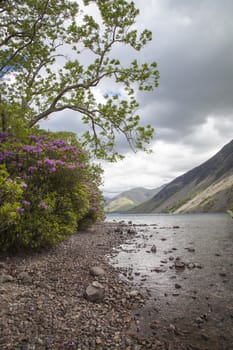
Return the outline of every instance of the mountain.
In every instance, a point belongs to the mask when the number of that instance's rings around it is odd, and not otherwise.
[[[105,212],[124,212],[140,204],[141,203],[146,201],[153,197],[154,195],[160,191],[163,186],[160,187],[155,189],[148,189],[140,187],[136,188],[123,192],[110,200],[107,201],[106,204],[105,208]]]
[[[154,197],[129,211],[132,213],[151,213],[155,212],[160,213],[209,212],[218,212],[225,211],[233,208],[233,140],[226,145],[214,156],[199,166],[178,177],[168,184],[158,193]]]

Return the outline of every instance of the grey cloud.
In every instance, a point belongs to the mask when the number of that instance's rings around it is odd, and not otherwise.
[[[136,5],[141,9],[141,15],[138,19],[136,25],[140,30],[147,28],[153,30],[153,41],[139,53],[119,46],[111,55],[118,57],[126,64],[138,56],[140,61],[157,61],[161,77],[158,89],[149,93],[140,92],[136,95],[140,103],[140,108],[137,112],[142,116],[142,124],[152,124],[155,129],[155,152],[157,141],[163,143],[158,149],[158,154],[167,145],[166,153],[162,153],[164,158],[156,157],[151,158],[151,167],[146,171],[151,180],[142,184],[145,187],[153,185],[153,177],[160,176],[160,180],[156,184],[161,184],[169,179],[198,165],[216,152],[227,142],[232,138],[233,122],[233,23],[232,19],[233,7],[233,0],[227,0],[216,1],[210,0],[150,0],[144,1],[136,0]],[[140,157],[134,160],[138,165],[131,177],[130,185],[128,179],[128,168],[119,166],[119,174],[117,178],[114,172],[110,171],[109,190],[113,187],[122,190],[127,187],[137,183],[133,176],[141,179],[144,169],[140,169]],[[48,124],[53,128],[68,129],[81,133],[85,128],[77,115],[66,111],[58,118],[52,116]],[[117,140],[117,149],[128,157],[129,147],[125,139],[120,135]],[[118,91],[116,85],[109,80],[101,85],[99,92],[103,93],[109,90]],[[174,147],[179,155],[174,155]],[[162,167],[169,162],[169,167]]]
[[[229,1],[214,2],[210,1],[164,1],[163,6],[163,12],[159,14],[160,18],[155,18],[153,29],[155,39],[152,46],[144,52],[144,57],[153,57],[157,60],[161,76],[159,88],[155,92],[148,94],[142,94],[138,95],[141,105],[141,112],[144,122],[150,122],[157,130],[157,137],[174,140],[185,135],[192,134],[194,129],[206,122],[209,115],[214,114],[216,118],[220,118],[224,115],[229,115],[230,119],[233,111],[232,91],[233,79],[233,71],[232,67],[233,57],[233,23],[231,17],[233,3]],[[190,19],[190,23],[181,23],[182,16]],[[161,4],[161,0],[154,3]],[[167,19],[171,20],[165,23]]]

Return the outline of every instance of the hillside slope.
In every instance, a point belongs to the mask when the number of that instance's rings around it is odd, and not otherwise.
[[[131,210],[130,212],[137,213],[166,212],[178,213],[183,212],[210,212],[225,211],[233,206],[233,140],[226,145],[214,156],[204,163],[181,176],[180,176],[168,184],[156,195],[151,199]]]
[[[148,189],[140,187],[136,188],[134,188],[130,190],[123,192],[115,197],[108,201],[105,207],[105,212],[124,212],[140,204],[141,203],[146,201],[153,197],[162,187],[161,187],[154,189]]]

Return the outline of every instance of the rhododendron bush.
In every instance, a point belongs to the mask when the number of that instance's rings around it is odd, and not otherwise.
[[[35,135],[25,136],[21,139],[7,132],[0,132],[0,238],[0,250],[15,250],[26,247],[34,248],[47,246],[57,243],[76,231],[78,227],[86,227],[94,222],[103,215],[101,203],[102,197],[98,187],[101,181],[101,171],[98,166],[90,165],[88,152],[83,151],[73,133],[42,133],[38,131]]]

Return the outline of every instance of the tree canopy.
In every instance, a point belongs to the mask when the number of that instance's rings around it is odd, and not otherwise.
[[[77,117],[82,118],[83,123],[90,126],[83,136],[84,143],[99,157],[116,160],[115,141],[116,136],[119,132],[124,135],[133,149],[145,149],[153,135],[153,129],[150,125],[144,126],[140,123],[140,117],[135,113],[139,106],[136,97],[137,90],[150,91],[158,85],[159,74],[156,62],[146,62],[140,63],[135,59],[130,62],[117,58],[117,49],[125,45],[126,56],[129,48],[139,51],[153,38],[150,31],[146,29],[140,33],[135,29],[135,20],[139,13],[134,3],[124,0],[79,0],[75,1],[67,0],[1,0],[0,5],[0,98],[2,129],[7,129],[19,120],[24,120],[25,125],[33,126],[42,120],[57,112],[65,110],[72,110],[77,112]],[[107,82],[119,87],[112,93],[105,92],[100,100],[96,94],[96,89]],[[90,12],[90,7],[96,9]]]

